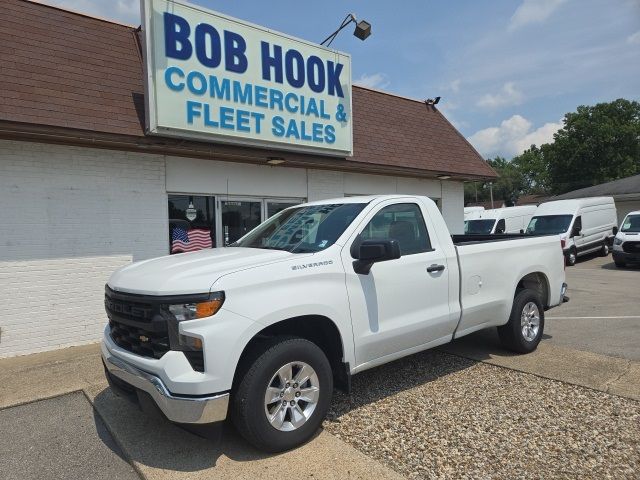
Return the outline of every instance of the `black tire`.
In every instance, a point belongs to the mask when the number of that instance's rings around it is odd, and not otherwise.
[[[241,365],[241,376],[232,394],[231,417],[239,433],[250,443],[260,450],[270,452],[282,452],[296,447],[306,442],[315,434],[325,417],[329,408],[333,392],[333,377],[330,363],[323,351],[315,344],[305,339],[292,337],[276,337],[261,345],[247,358],[245,365]],[[304,424],[292,431],[280,431],[270,424],[265,413],[265,394],[270,381],[279,369],[290,362],[304,362],[313,368],[317,376],[319,384],[319,397],[314,410]]]
[[[576,264],[577,258],[577,253],[576,249],[572,247],[566,255],[565,257],[566,259],[566,264],[569,266],[573,266]]]
[[[626,266],[626,262],[617,260],[614,260],[615,266],[618,268],[625,268]]]
[[[516,292],[509,320],[505,325],[498,327],[498,333],[502,344],[506,348],[519,353],[530,353],[536,349],[542,337],[544,329],[544,311],[541,299],[536,291],[529,289],[523,289]],[[521,318],[524,308],[531,302],[535,303],[538,310],[539,318],[539,328],[537,333],[532,340],[527,340],[522,332]]]
[[[609,245],[608,244],[606,240],[602,247],[600,251],[601,256],[605,257],[609,255],[610,251]]]

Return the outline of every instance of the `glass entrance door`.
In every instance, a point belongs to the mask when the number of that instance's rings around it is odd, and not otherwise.
[[[229,199],[225,200],[220,200],[221,232],[221,244],[218,246],[227,246],[236,241],[261,223],[262,219],[262,205],[263,203],[261,199]]]

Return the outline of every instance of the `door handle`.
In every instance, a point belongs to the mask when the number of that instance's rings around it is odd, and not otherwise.
[[[445,270],[445,266],[443,265],[433,264],[428,267],[427,268],[427,272],[431,273],[436,272],[443,271]]]

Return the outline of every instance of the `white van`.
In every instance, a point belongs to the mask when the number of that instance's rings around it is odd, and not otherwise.
[[[486,210],[477,213],[476,217],[467,220],[465,217],[465,234],[491,234],[514,233],[523,233],[537,208],[534,204],[526,206],[517,206]]]
[[[540,204],[531,220],[527,229],[527,233],[538,234],[560,234],[567,265],[574,265],[578,256],[599,250],[604,257],[608,254],[617,230],[617,214],[613,197],[591,197],[587,198],[552,201]]]
[[[613,258],[616,266],[620,268],[625,267],[627,263],[640,263],[640,210],[629,212],[625,217],[615,237],[613,244]]]
[[[480,214],[486,209],[482,206],[470,206],[468,207],[464,207],[464,221],[472,219],[480,218]]]

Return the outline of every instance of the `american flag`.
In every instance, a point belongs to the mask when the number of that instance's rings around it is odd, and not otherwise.
[[[176,226],[172,231],[171,253],[190,252],[200,250],[206,248],[212,248],[212,242],[209,230],[196,228],[187,230]]]

